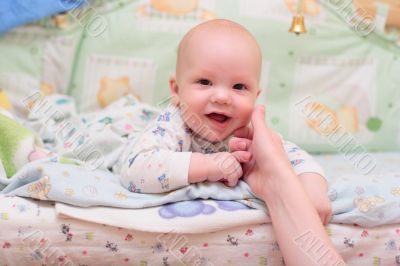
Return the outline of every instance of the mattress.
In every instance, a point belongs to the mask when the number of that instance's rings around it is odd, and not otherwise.
[[[267,223],[239,226],[218,231],[200,234],[183,234],[147,232],[88,222],[57,214],[54,203],[16,197],[1,197],[0,222],[0,265],[283,265],[279,247],[275,239],[271,224]],[[400,260],[399,248],[400,238],[400,224],[388,225],[371,228],[365,228],[357,225],[329,224],[325,230],[348,265],[398,265]]]

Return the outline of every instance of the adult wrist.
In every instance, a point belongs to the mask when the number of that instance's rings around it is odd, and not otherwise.
[[[264,188],[262,190],[261,195],[258,196],[269,205],[273,204],[277,201],[281,201],[289,194],[298,192],[298,188],[302,188],[301,184],[297,177],[293,171],[286,171],[278,176],[272,176],[266,177],[267,181]]]

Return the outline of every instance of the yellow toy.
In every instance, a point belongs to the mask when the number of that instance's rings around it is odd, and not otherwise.
[[[9,100],[7,95],[4,90],[0,89],[0,107],[1,107],[7,110],[10,110],[12,105],[11,106],[11,102]]]

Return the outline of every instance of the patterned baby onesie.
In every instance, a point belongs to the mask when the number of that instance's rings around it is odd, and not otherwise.
[[[187,127],[182,119],[181,114],[179,109],[175,107],[168,107],[140,134],[134,137],[128,145],[122,158],[121,177],[122,184],[132,192],[149,193],[161,193],[173,190],[189,185],[188,176],[191,154],[193,152],[199,152],[204,154],[228,151],[227,141],[214,144],[194,134],[191,129]],[[321,168],[310,155],[291,142],[283,141],[283,144],[296,175],[307,172],[313,172],[325,176]]]

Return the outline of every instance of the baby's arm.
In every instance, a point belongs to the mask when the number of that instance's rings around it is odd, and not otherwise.
[[[288,155],[289,159],[305,190],[311,200],[319,215],[323,223],[325,224],[329,223],[331,216],[332,210],[330,201],[327,194],[328,186],[323,170],[313,158],[313,157],[303,150],[294,144],[288,141],[284,141],[284,147]]]
[[[179,123],[174,124],[174,120],[170,119],[171,114],[165,113],[159,116],[168,121],[157,121],[149,127],[128,148],[129,154],[124,157],[121,169],[121,184],[133,192],[148,193],[161,193],[173,190],[196,182],[225,180],[230,187],[236,185],[237,181],[242,175],[242,170],[240,164],[244,159],[248,159],[250,154],[244,151],[232,153],[224,152],[212,154],[190,153],[191,139],[187,132],[181,128]]]
[[[161,193],[166,192],[188,185],[187,175],[190,162],[191,152],[175,152],[167,149],[151,148],[140,148],[140,147],[133,150],[133,151],[123,163],[121,171],[121,181],[122,185],[128,188],[131,192],[148,193]]]
[[[192,153],[189,169],[188,179],[189,183],[197,183],[207,181],[213,182],[220,181],[224,181],[227,185],[232,187],[236,185],[238,181],[238,179],[242,177],[243,172],[240,163],[243,162],[247,162],[250,158],[250,153],[243,151],[232,152],[234,153],[225,152],[221,152],[210,154]]]
[[[140,135],[136,136],[126,148],[128,153],[125,153],[122,159],[121,173],[121,184],[133,192],[146,193],[161,193],[166,192],[188,185],[188,172],[192,153],[188,152],[190,145],[190,137],[184,129],[182,124],[179,119],[176,119],[178,114],[172,110],[167,109],[154,120]]]
[[[234,153],[222,152],[211,154],[206,154],[187,152],[174,151],[163,149],[156,150],[152,149],[148,150],[141,148],[130,154],[121,170],[122,184],[132,192],[149,193],[160,193],[169,191],[194,183],[208,181],[212,182],[223,181],[229,186],[235,186],[238,180],[242,175],[242,169],[239,161],[244,162],[250,157],[245,152],[236,152]]]

